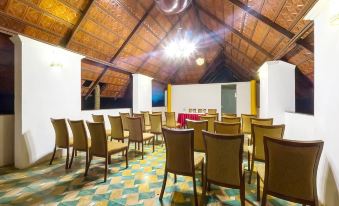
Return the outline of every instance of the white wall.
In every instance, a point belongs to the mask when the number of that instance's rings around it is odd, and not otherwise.
[[[15,143],[15,166],[18,168],[24,168],[43,158],[51,152],[55,142],[54,137],[53,129],[50,122],[51,117],[59,118],[64,117],[73,117],[80,113],[81,99],[80,95],[81,87],[80,80],[81,76],[80,72],[81,68],[81,56],[65,50],[58,48],[21,36],[15,36],[11,38],[15,45]],[[63,68],[51,68],[50,64],[54,61],[56,57],[60,57],[57,61],[63,64]]]
[[[141,111],[151,111],[152,109],[152,78],[149,77],[141,74],[133,74],[133,111],[134,113],[138,113]]]
[[[286,111],[295,112],[295,65],[290,64],[282,61],[270,61],[263,64],[259,70],[260,82],[260,116],[264,118],[269,118],[273,117],[276,124],[280,124],[284,122],[284,114]]]
[[[316,137],[325,141],[323,156],[323,159],[320,171],[321,175],[320,186],[320,195],[321,201],[327,205],[338,205],[339,199],[338,189],[339,187],[339,163],[338,159],[339,153],[339,138],[338,134],[339,116],[339,94],[338,90],[339,64],[339,25],[331,25],[331,19],[335,14],[339,14],[339,0],[320,0],[308,15],[308,19],[314,20],[315,26],[314,32],[315,52],[314,60],[315,59],[314,89],[315,97],[314,107],[315,117],[315,129]]]
[[[237,115],[250,113],[250,106],[251,102],[250,91],[250,82],[234,82],[236,83],[219,84],[221,83],[211,84],[201,84],[179,85],[172,85],[172,111],[177,113],[188,112],[189,108],[203,108],[207,109],[212,108],[216,108],[218,111],[218,113],[221,113],[221,86],[224,85],[235,84],[237,87]]]
[[[284,138],[288,139],[299,140],[306,140],[304,141],[317,139],[315,135],[315,119],[313,115],[294,113],[286,112],[285,115],[285,129]]]
[[[0,166],[10,165],[14,163],[14,115],[0,115]]]

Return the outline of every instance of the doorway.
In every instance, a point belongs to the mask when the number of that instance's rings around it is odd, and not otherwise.
[[[232,113],[236,114],[236,85],[222,85],[221,88],[221,109],[222,113]]]

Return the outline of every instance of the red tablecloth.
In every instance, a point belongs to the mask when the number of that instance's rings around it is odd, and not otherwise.
[[[178,113],[178,123],[180,123],[182,127],[186,126],[186,121],[185,121],[186,119],[195,120],[200,120],[200,118],[201,114],[191,113]]]

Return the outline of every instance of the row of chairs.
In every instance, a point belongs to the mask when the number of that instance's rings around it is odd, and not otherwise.
[[[240,193],[241,205],[245,205],[245,188],[243,162],[243,152],[244,134],[231,135],[219,134],[202,131],[204,149],[206,158],[205,165],[203,155],[196,153],[194,129],[176,130],[163,128],[163,132],[166,146],[166,162],[163,183],[159,199],[162,200],[167,180],[168,173],[174,173],[176,183],[176,175],[192,176],[193,180],[193,185],[195,205],[198,205],[198,198],[196,188],[195,169],[201,169],[203,184],[202,200],[204,204],[206,192],[210,190],[210,185],[213,184],[225,187],[239,189]],[[266,162],[263,175],[258,180],[257,185],[260,190],[260,179],[264,181],[263,199],[260,205],[265,206],[268,194],[269,195],[306,205],[317,205],[316,173],[323,145],[322,141],[305,142],[285,140],[269,137],[265,134],[263,138],[263,143],[265,151],[264,155]]]

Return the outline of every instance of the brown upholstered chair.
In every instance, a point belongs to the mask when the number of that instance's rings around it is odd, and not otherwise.
[[[94,155],[95,156],[105,158],[105,168],[104,183],[107,180],[108,164],[111,163],[111,155],[122,152],[125,152],[126,164],[126,168],[128,168],[128,145],[125,143],[117,142],[113,142],[107,141],[105,131],[105,127],[103,123],[101,122],[98,123],[94,122],[87,122],[87,125],[90,133],[91,139],[90,158],[85,172],[85,176],[87,176],[91,161]]]
[[[93,123],[94,122],[99,122],[97,123],[101,122],[104,123],[105,126],[105,124],[104,115],[98,115],[92,114]],[[105,129],[107,137],[111,136],[111,129]]]
[[[222,113],[222,116],[229,117],[237,117],[237,114],[231,113]]]
[[[210,186],[211,183],[224,187],[239,189],[240,193],[241,205],[245,206],[245,184],[243,168],[242,164],[243,158],[243,147],[244,137],[242,134],[232,135],[228,135],[216,134],[204,131],[203,131],[205,150],[206,148],[206,161],[205,180],[203,186],[203,203],[206,195],[207,186]]]
[[[194,111],[192,110],[194,109],[190,108],[188,109],[189,113],[192,113]]]
[[[151,128],[149,124],[147,127],[145,120],[145,115],[140,113],[141,114],[137,113],[134,113],[133,116],[136,117],[140,117],[142,120],[142,124],[143,132],[149,132]]]
[[[162,115],[160,114],[151,114],[149,115],[150,117],[150,122],[151,128],[150,132],[155,135],[156,140],[159,135],[162,135]]]
[[[198,109],[198,113],[203,113],[203,109]]]
[[[255,115],[247,114],[241,114],[242,130],[243,133],[246,134],[251,134],[252,130],[251,132],[251,118],[256,118],[256,116]]]
[[[208,114],[217,114],[217,109],[208,109]]]
[[[73,147],[72,154],[69,166],[69,168],[71,168],[75,153],[78,151],[81,151],[86,153],[86,163],[85,167],[86,169],[89,161],[89,152],[91,145],[91,143],[88,137],[84,121],[82,120],[68,120],[68,122],[72,131],[73,137]]]
[[[261,204],[262,206],[266,206],[267,195],[271,195],[283,199],[305,205],[310,205],[314,206],[318,205],[317,190],[317,172],[319,161],[321,155],[324,142],[322,141],[311,141],[307,142],[303,141],[299,141],[281,140],[264,137],[265,158],[266,162],[265,166],[265,170],[258,170],[257,177],[259,179],[258,183],[258,197],[260,197],[260,180],[264,179],[263,197]]]
[[[208,123],[208,131],[210,132],[214,132],[214,122],[217,121],[216,116],[214,115],[205,115],[200,117],[201,119],[202,120],[206,120]]]
[[[265,156],[263,140],[264,136],[266,136],[277,139],[282,139],[284,134],[285,125],[273,125],[275,126],[260,125],[252,124],[252,131],[253,145],[248,147],[248,165],[250,170],[250,174],[248,182],[250,185],[251,181],[251,178],[253,173],[254,165],[255,161],[258,161],[265,162]]]
[[[123,141],[121,142],[124,143],[124,141],[129,135],[129,131],[124,131],[123,128],[122,120],[121,116],[112,116],[108,115],[108,117],[111,127],[111,140],[115,139],[115,140],[119,141]]]
[[[241,126],[240,122],[236,123],[231,123],[219,122],[215,122],[214,125],[215,133],[222,134],[233,135],[240,134],[241,132]]]
[[[166,162],[163,183],[159,199],[162,200],[164,192],[166,186],[167,176],[169,172],[178,175],[191,176],[193,179],[193,185],[195,205],[198,205],[198,200],[196,186],[195,173],[195,169],[201,168],[203,178],[204,164],[204,159],[203,155],[195,154],[194,151],[194,133],[193,129],[187,129],[183,130],[171,129],[163,128],[163,133],[165,141],[166,149]]]
[[[263,125],[269,125],[267,126],[273,125],[273,118],[251,118],[250,120],[251,122],[251,126],[252,124]],[[248,145],[251,145],[252,143],[252,135],[250,134],[246,134],[246,136],[248,140]]]
[[[227,123],[240,123],[241,122],[241,118],[239,117],[231,117],[223,116],[222,118],[222,122]]]
[[[150,115],[149,111],[140,111],[141,114],[144,114],[145,124],[146,126],[150,126],[150,120],[149,113]]]
[[[202,132],[203,130],[207,131],[208,126],[208,122],[204,120],[200,121],[190,120],[186,120],[187,126],[187,128],[192,129],[194,129],[194,151],[199,152],[204,152],[205,150],[203,141],[203,137]]]
[[[67,154],[66,159],[65,169],[68,169],[69,157],[69,150],[73,145],[73,139],[71,138],[70,137],[67,126],[66,121],[66,119],[52,119],[51,117],[51,121],[55,132],[55,145],[53,154],[49,164],[51,166],[54,159],[56,153],[56,149],[58,148],[62,148],[67,150]]]
[[[176,128],[180,127],[180,124],[176,122],[175,116],[175,112],[165,112],[166,122],[166,127],[171,128]]]
[[[130,117],[130,113],[119,113],[121,117],[122,121],[123,129],[125,131],[129,131],[129,127],[127,117]]]
[[[135,150],[137,144],[141,143],[142,155],[142,159],[144,159],[144,143],[147,141],[153,141],[153,153],[154,151],[154,142],[155,138],[154,134],[150,133],[145,133],[143,132],[142,123],[142,118],[140,117],[127,117],[128,121],[129,129],[129,144],[134,142],[135,144]]]

